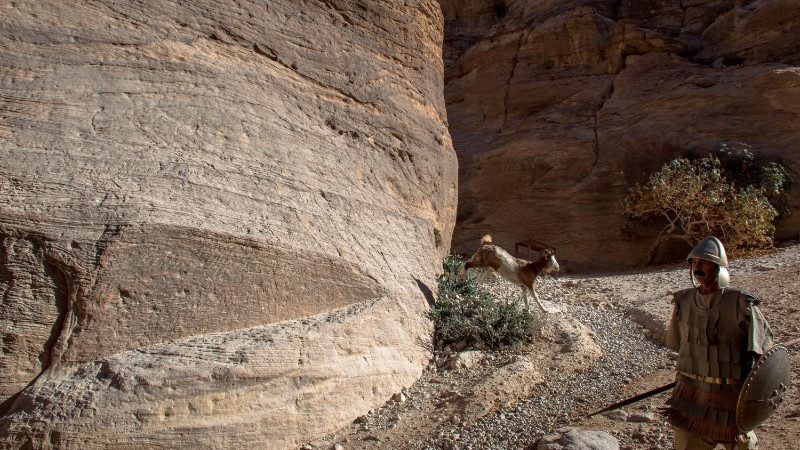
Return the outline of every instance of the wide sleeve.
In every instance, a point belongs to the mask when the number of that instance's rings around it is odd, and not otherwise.
[[[673,301],[673,311],[667,327],[664,344],[672,350],[679,351],[681,340],[680,335],[679,312],[679,303],[676,297]]]
[[[760,354],[764,354],[764,352],[774,345],[774,340],[772,331],[767,321],[756,304],[749,307],[750,313],[750,322],[748,344],[748,350]]]

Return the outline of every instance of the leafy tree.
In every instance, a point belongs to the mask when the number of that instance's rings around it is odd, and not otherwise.
[[[677,238],[691,246],[708,234],[712,234],[721,238],[732,254],[773,246],[774,222],[779,213],[776,205],[788,205],[785,192],[794,179],[782,164],[756,156],[745,146],[731,146],[723,144],[718,150],[700,158],[677,157],[651,175],[646,184],[632,187],[621,203],[627,217],[626,228],[630,232],[635,223],[664,223],[663,227],[648,253],[648,262],[652,262],[659,247],[667,240]],[[789,213],[787,206],[784,215]]]

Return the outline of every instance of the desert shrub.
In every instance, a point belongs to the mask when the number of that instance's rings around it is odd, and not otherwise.
[[[646,184],[632,187],[621,203],[627,218],[626,228],[629,232],[634,223],[664,223],[663,228],[648,252],[648,261],[652,261],[660,245],[669,239],[677,238],[692,246],[706,235],[716,235],[724,241],[727,249],[733,254],[771,247],[775,229],[773,222],[779,214],[777,207],[787,205],[786,190],[793,181],[792,175],[782,164],[756,156],[745,146],[722,145],[719,149],[703,157],[694,158],[680,157],[671,160],[650,176]]]
[[[458,255],[449,255],[443,261],[443,273],[437,277],[437,298],[428,315],[434,324],[434,340],[439,347],[463,341],[469,346],[482,346],[490,348],[496,348],[502,345],[512,345],[529,341],[535,336],[537,325],[535,318],[531,312],[521,307],[516,299],[507,305],[503,302],[496,302],[488,291],[481,288],[473,274],[467,274],[463,279],[459,279],[459,273],[464,263]]]

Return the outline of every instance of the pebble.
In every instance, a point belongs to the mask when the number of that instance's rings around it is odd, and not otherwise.
[[[628,417],[628,413],[622,410],[614,410],[604,414],[604,416],[608,417],[610,419],[618,421],[627,421]]]
[[[630,422],[639,423],[650,423],[655,422],[659,420],[655,413],[649,412],[633,412],[627,416],[626,421]]]

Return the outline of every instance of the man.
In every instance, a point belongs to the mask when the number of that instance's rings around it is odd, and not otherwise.
[[[755,362],[772,344],[772,333],[768,324],[757,306],[759,300],[745,291],[729,287],[728,259],[722,243],[716,237],[710,236],[703,239],[687,257],[691,267],[692,284],[696,287],[677,292],[673,299],[674,307],[667,333],[666,343],[668,347],[678,352],[676,385],[667,404],[666,414],[675,431],[675,450],[712,450],[720,443],[728,450],[758,449],[754,432],[742,434],[737,427],[735,415],[738,397],[744,381]]]

